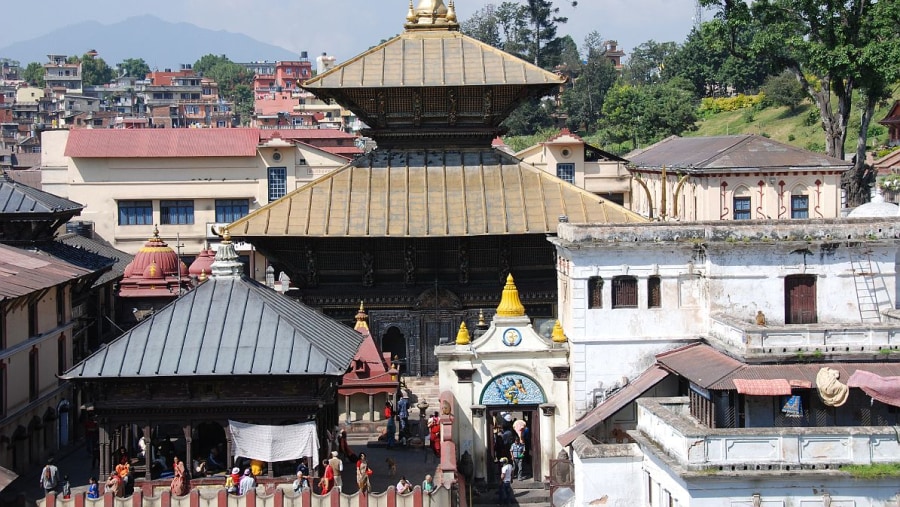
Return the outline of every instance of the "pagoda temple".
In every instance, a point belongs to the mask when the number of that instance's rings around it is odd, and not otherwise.
[[[229,225],[234,238],[253,244],[280,271],[287,272],[303,302],[351,325],[360,299],[367,301],[371,334],[382,351],[400,358],[402,374],[433,375],[438,370],[434,347],[452,340],[462,322],[475,329],[481,309],[496,307],[497,290],[514,271],[520,294],[536,327],[551,329],[556,312],[557,283],[554,247],[547,240],[561,221],[600,223],[645,222],[644,218],[491,147],[494,139],[505,132],[501,123],[522,101],[556,92],[564,78],[460,33],[453,1],[422,0],[416,8],[410,1],[403,33],[304,83],[304,88],[323,100],[334,100],[353,112],[370,127],[363,132],[376,141],[379,148]]]
[[[153,235],[137,253],[125,269],[124,276],[119,285],[119,297],[127,299],[134,309],[135,316],[138,320],[166,305],[192,286],[188,268],[181,260],[177,253],[164,241],[160,238],[158,228],[154,227]]]

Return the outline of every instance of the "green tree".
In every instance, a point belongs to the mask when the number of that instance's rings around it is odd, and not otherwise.
[[[43,65],[37,62],[30,62],[23,71],[21,77],[22,79],[31,85],[41,88],[45,86],[44,78],[45,72]]]
[[[721,32],[731,54],[746,60],[760,54],[770,58],[781,68],[791,71],[818,108],[825,139],[826,154],[838,158],[843,158],[854,91],[861,88],[868,98],[882,96],[883,83],[890,82],[896,62],[896,42],[900,28],[900,3],[874,0],[854,0],[819,2],[807,0],[756,0],[750,5],[738,0],[700,0],[703,5],[716,7],[723,28]],[[844,181],[849,205],[856,205],[867,200],[864,162],[857,156],[857,164]],[[861,126],[859,136],[864,146],[867,135],[867,126]],[[746,33],[753,34],[750,42],[743,38]]]
[[[202,57],[194,64],[193,69],[198,73],[215,81],[219,86],[220,95],[227,100],[234,103],[236,113],[240,116],[241,122],[247,124],[253,112],[252,86],[253,80],[253,74],[244,67],[233,62],[224,55],[217,55],[207,54]]]
[[[68,60],[69,63],[81,63],[81,74],[83,86],[95,86],[107,84],[113,80],[115,76],[114,72],[102,58],[89,54],[85,54],[80,58],[72,56]]]
[[[468,19],[462,22],[460,28],[463,33],[493,47],[502,48],[503,40],[500,29],[500,22],[497,15],[497,7],[493,4],[489,4],[478,10]]]
[[[544,51],[546,45],[556,43],[558,25],[566,23],[569,19],[559,15],[560,9],[549,0],[527,0],[525,7],[531,32],[531,38],[529,46],[529,58],[536,66],[547,67],[554,54],[549,50],[545,56]],[[572,6],[577,6],[577,1],[569,0]]]
[[[667,82],[644,86],[636,86],[624,84],[616,86],[609,91],[604,102],[601,124],[604,135],[613,142],[631,141],[634,148],[655,142],[672,135],[679,135],[686,131],[696,130],[696,110],[693,93],[690,83],[679,78]]]
[[[510,1],[505,1],[499,5],[489,4],[474,13],[472,17],[461,23],[461,29],[463,33],[515,56],[526,59],[530,38],[530,32],[526,8],[518,3]]]
[[[605,48],[598,33],[594,32],[587,37],[584,45],[587,53],[587,62],[582,68],[580,73],[573,81],[573,85],[562,94],[562,106],[568,117],[568,127],[573,130],[580,130],[593,131],[600,116],[605,96],[619,77],[615,67],[605,54]]]
[[[145,79],[150,72],[150,68],[143,58],[128,58],[119,64],[119,67],[124,71],[127,76],[139,79]]]
[[[785,71],[778,75],[769,77],[762,86],[762,90],[765,95],[767,101],[776,105],[789,107],[792,112],[808,97],[805,92],[793,74],[789,71]]]
[[[532,135],[543,129],[552,127],[555,123],[552,115],[554,111],[554,107],[550,101],[545,101],[538,98],[534,98],[524,102],[504,120],[503,125],[511,136],[519,136]]]
[[[660,81],[663,68],[667,59],[677,51],[678,47],[675,42],[664,42],[660,43],[650,40],[639,45],[633,49],[625,66],[624,73],[625,78],[633,84],[651,84]]]

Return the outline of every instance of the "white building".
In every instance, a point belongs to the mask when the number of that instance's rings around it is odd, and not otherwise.
[[[895,219],[863,219],[746,223],[652,224],[638,227],[561,224],[557,238],[560,314],[570,346],[572,412],[577,424],[558,435],[561,445],[573,444],[577,506],[606,496],[608,505],[656,505],[895,505],[890,480],[861,482],[839,467],[895,461],[897,441],[893,429],[900,398],[878,392],[874,384],[899,385],[900,365],[894,363],[899,345],[896,277],[898,224]],[[823,367],[838,371],[840,383],[850,384],[845,404],[830,407],[815,393]],[[611,480],[598,482],[599,473]]]

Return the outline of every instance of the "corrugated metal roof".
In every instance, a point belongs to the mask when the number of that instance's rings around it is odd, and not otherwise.
[[[258,129],[242,128],[225,128],[221,129],[77,129],[69,131],[67,144],[65,150],[65,156],[75,158],[162,158],[185,157],[249,157],[256,156],[260,137]]]
[[[761,379],[765,380],[782,379],[793,381],[797,380],[808,383],[812,386],[816,386],[816,376],[823,367],[828,367],[838,371],[840,381],[845,384],[857,370],[867,371],[883,376],[900,376],[900,363],[894,362],[874,362],[870,363],[852,362],[836,362],[832,363],[808,363],[769,365],[746,365],[723,378],[708,388],[718,390],[729,390],[736,389],[733,379]]]
[[[777,396],[790,395],[792,392],[792,385],[785,379],[742,379],[734,378],[733,382],[738,393],[743,394],[757,396]]]
[[[167,377],[186,375],[201,376],[268,375],[343,375],[360,345],[362,338],[357,332],[285,296],[246,278],[213,278],[165,307],[83,361],[62,376],[66,379]]]
[[[643,150],[626,155],[633,165],[639,168],[659,168],[663,166],[674,169],[694,170],[700,172],[720,172],[725,169],[734,170],[744,169],[757,171],[769,169],[778,170],[845,170],[851,167],[851,163],[821,154],[798,148],[756,135],[735,135],[729,136],[695,137],[682,137],[672,136]]]
[[[742,367],[743,363],[724,354],[707,345],[700,343],[696,343],[657,355],[657,363],[669,370],[686,378],[695,384],[703,388],[711,388],[721,379]]]
[[[0,300],[12,299],[28,295],[36,291],[53,287],[91,274],[92,270],[85,269],[68,263],[46,254],[18,249],[4,245],[0,245]]]
[[[561,214],[573,223],[643,223],[648,221],[639,215],[546,173],[511,156],[493,149],[471,149],[462,151],[450,150],[376,150],[256,211],[228,226],[233,237],[269,236],[358,237],[449,237],[514,234],[555,233]]]
[[[557,436],[557,441],[564,446],[568,446],[579,436],[595,427],[649,390],[669,375],[669,372],[655,365],[645,371],[637,378],[618,391],[592,410],[574,425]]]
[[[80,211],[85,206],[26,185],[3,178],[0,182],[0,214],[48,214],[60,212],[69,212]]]
[[[566,78],[544,70],[532,64],[456,31],[442,30],[406,31],[390,40],[304,83],[302,87],[306,89],[428,87],[478,86],[564,83]]]

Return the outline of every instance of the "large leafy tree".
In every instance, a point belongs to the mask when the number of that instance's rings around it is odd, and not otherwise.
[[[657,42],[651,39],[634,48],[625,66],[624,73],[625,78],[633,84],[652,84],[660,81],[662,72],[665,66],[665,61],[678,50],[676,42]]]
[[[32,86],[36,86],[42,89],[45,85],[44,79],[45,71],[43,65],[37,62],[30,62],[21,73],[21,78]]]
[[[115,75],[114,71],[102,58],[88,52],[81,57],[69,57],[68,63],[81,63],[82,67],[82,80],[83,86],[95,86],[107,84],[114,79]]]
[[[240,116],[242,122],[247,122],[252,114],[253,108],[252,94],[247,91],[252,90],[253,74],[244,67],[233,62],[224,55],[217,55],[207,54],[202,57],[194,64],[193,69],[198,73],[215,81],[219,86],[220,94],[226,99],[234,103],[237,112]]]
[[[818,108],[825,138],[826,154],[843,159],[854,92],[861,89],[866,97],[883,96],[882,83],[890,82],[896,63],[896,41],[900,33],[900,3],[875,0],[813,1],[809,0],[756,0],[751,5],[739,0],[701,0],[702,4],[717,8],[730,53],[741,58],[751,58],[755,55],[764,54],[773,59],[779,67],[791,71]],[[867,171],[862,157],[858,157],[854,169],[846,175],[844,182],[850,206],[867,201],[868,191]],[[859,136],[864,147],[867,134],[866,128],[860,128]],[[741,36],[749,31],[755,35],[748,44]]]
[[[150,68],[143,58],[128,58],[119,64],[119,66],[125,73],[128,76],[139,79],[144,79],[150,72]]]
[[[553,55],[553,51],[544,52],[545,46],[557,44],[557,26],[565,23],[569,20],[560,14],[560,8],[556,6],[549,0],[527,0],[525,6],[531,31],[531,42],[528,54],[535,65],[547,67]],[[577,1],[569,1],[573,7],[577,5]]]
[[[643,86],[636,86],[625,84],[617,85],[608,92],[603,105],[602,131],[609,140],[615,142],[630,141],[634,148],[655,142],[671,135],[679,135],[684,132],[696,129],[696,109],[690,83],[681,79],[673,79],[666,82]]]
[[[562,106],[568,117],[567,123],[571,129],[593,131],[600,116],[604,99],[608,91],[617,80],[618,74],[613,64],[605,55],[605,47],[598,33],[593,32],[586,38],[585,45],[587,56],[587,62],[580,70],[571,87],[562,94]]]

